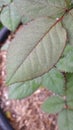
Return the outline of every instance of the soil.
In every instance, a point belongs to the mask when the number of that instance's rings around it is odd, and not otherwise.
[[[44,113],[41,109],[41,105],[46,98],[47,100],[47,97],[53,95],[53,93],[43,88],[38,89],[34,94],[27,98],[20,100],[9,100],[8,97],[8,88],[9,87],[5,86],[6,70],[5,66],[6,62],[6,53],[8,52],[4,51],[1,51],[0,54],[0,107],[2,108],[8,119],[12,125],[14,129],[15,130],[58,130],[57,123],[57,115],[50,115],[46,113]]]

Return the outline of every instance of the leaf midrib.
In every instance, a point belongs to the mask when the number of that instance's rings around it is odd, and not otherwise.
[[[14,83],[9,84],[10,81],[11,79],[16,73],[21,66],[27,58],[32,52],[34,49],[35,47],[36,49],[36,45],[37,47],[39,43],[40,45],[40,43],[43,39],[49,32],[54,26],[60,22],[61,22],[61,21],[63,18],[65,14],[64,12],[64,15],[60,18],[59,19],[59,20],[53,23],[50,27],[44,34],[37,43],[31,50],[25,59],[24,58],[19,66],[18,64],[18,66],[13,73],[7,82],[7,86],[8,84],[10,85]],[[45,73],[49,72],[47,71],[49,70],[45,71]],[[30,22],[32,22],[36,20],[36,19],[32,21]],[[35,78],[34,76],[33,80]],[[40,74],[39,76],[41,76]],[[26,79],[25,81],[27,81]],[[48,16],[47,17],[48,19]],[[51,68],[50,67],[50,69],[51,69]],[[36,78],[37,78],[37,77],[36,76]],[[29,78],[29,80],[30,80],[30,79]],[[16,83],[16,82],[15,81],[15,83]]]

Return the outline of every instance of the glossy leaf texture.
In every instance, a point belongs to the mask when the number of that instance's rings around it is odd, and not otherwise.
[[[64,93],[65,80],[63,74],[55,68],[53,68],[53,69],[49,71],[50,72],[44,75],[43,76],[42,85],[47,88],[49,89],[47,90],[50,90],[56,94],[63,95]]]
[[[72,46],[73,44],[73,22],[72,24],[73,18],[73,9],[71,10],[64,16],[63,23],[64,27],[67,29],[68,35],[68,41]]]
[[[68,110],[64,110],[59,114],[58,118],[58,122],[59,130],[72,130],[73,128],[73,111]]]
[[[66,6],[67,6],[66,3],[66,1],[64,0],[30,0],[32,1],[28,0],[14,0],[14,4],[16,7],[19,13],[22,17],[23,21],[23,23],[28,23],[26,22],[30,21],[39,17],[50,16],[54,18],[55,17],[56,18],[62,16],[64,14]]]
[[[62,98],[58,96],[53,96],[51,97],[50,97],[43,103],[41,107],[43,111],[49,113],[50,114],[54,114],[60,112],[64,107],[64,102]]]
[[[6,78],[7,85],[14,84],[12,83],[17,83],[22,81],[24,82],[40,76],[44,74],[50,70],[56,63],[62,54],[65,46],[66,44],[66,32],[64,28],[62,26],[60,22],[56,24],[55,25],[55,21],[52,19],[50,19],[46,17],[44,18],[40,18],[33,21],[26,25],[22,26],[18,32],[17,33],[8,50],[7,59],[7,80]]]
[[[8,6],[4,7],[1,13],[1,20],[2,24],[8,28],[9,30],[14,31],[15,31],[18,26],[20,22],[20,18],[21,18],[17,11],[17,10],[14,5],[13,3]]]

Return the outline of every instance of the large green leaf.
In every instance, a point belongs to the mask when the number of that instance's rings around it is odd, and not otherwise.
[[[20,22],[20,17],[13,3],[3,9],[1,13],[1,20],[4,26],[5,26],[12,31],[16,31],[15,30]]]
[[[24,81],[24,82],[31,79],[35,78],[45,73],[54,66],[60,57],[62,53],[66,43],[66,32],[64,28],[62,27],[61,23],[57,23],[55,26],[51,26],[55,23],[54,22],[53,20],[46,17],[44,18],[40,18],[36,20],[31,22],[27,25],[23,26],[20,29],[17,33],[15,37],[15,38],[10,45],[7,56],[7,80],[6,80],[8,85],[18,82]]]
[[[72,130],[73,128],[73,111],[65,110],[61,112],[58,117],[58,122],[59,130]]]
[[[9,94],[8,92],[9,96],[9,99],[21,99],[26,97],[29,96],[38,89],[41,84],[41,80],[42,79],[38,78],[36,79],[35,79],[31,81],[25,82],[27,83],[21,82],[23,83],[18,83],[14,84],[9,87]]]
[[[49,113],[50,114],[54,114],[61,111],[62,110],[64,106],[64,102],[62,98],[58,96],[51,96],[53,97],[49,97],[42,105],[43,106],[41,106],[43,111]]]
[[[56,17],[54,18],[62,16],[65,10],[66,6],[66,1],[64,0],[30,0],[32,1],[28,0],[14,0],[14,3],[16,7],[18,10],[18,11],[20,14],[24,19],[25,20],[23,20],[25,24],[26,22],[36,18],[39,17],[43,16],[47,16]]]
[[[65,83],[63,74],[58,71],[58,70],[54,68],[50,71],[49,72],[49,73],[44,75],[43,77],[42,84],[44,86],[50,90],[56,93],[57,94],[58,94],[62,95],[64,92],[64,87]]]
[[[57,64],[56,67],[60,70],[64,72],[73,72],[73,51],[70,51],[66,56],[61,59],[60,60]]]
[[[73,9],[68,12],[70,13],[68,13],[64,16],[63,21],[64,26],[67,30],[68,34],[68,39],[70,44],[73,45],[73,25],[72,20],[73,22]]]

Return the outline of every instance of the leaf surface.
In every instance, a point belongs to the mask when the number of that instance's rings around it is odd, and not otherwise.
[[[46,73],[50,69],[54,66],[60,57],[62,53],[66,43],[66,32],[64,28],[62,27],[61,23],[57,23],[53,28],[52,26],[54,23],[54,21],[45,17],[46,18],[41,18],[31,22],[28,25],[22,26],[21,30],[18,31],[15,38],[10,45],[10,46],[8,50],[7,59],[7,81],[8,85],[18,82],[30,80],[34,78],[38,77]]]
[[[41,86],[47,88],[52,91],[56,93],[57,94],[63,95],[64,91],[64,78],[62,74],[57,70],[56,69],[52,69],[52,70],[42,76],[26,82],[24,83],[25,82],[19,83],[17,83],[9,86],[9,98],[20,99],[25,98],[28,94],[28,96],[32,94],[34,92],[33,89],[34,87],[36,92],[36,88],[40,87]],[[59,81],[56,80],[59,79]]]
[[[56,66],[60,71],[65,72],[71,72],[72,74],[73,70],[73,51],[70,51],[66,56],[59,60],[59,61]]]
[[[63,55],[63,56],[67,56],[72,50],[73,52],[73,46],[69,44],[68,44],[65,49]]]
[[[73,110],[73,85],[71,88],[67,90],[66,94],[67,104],[71,110],[72,108]]]
[[[72,76],[69,76],[67,83],[67,89],[66,93],[67,103],[69,106],[70,107],[72,107],[73,109],[73,74],[70,75]]]
[[[66,7],[66,3],[65,0],[30,0],[32,1],[28,0],[14,0],[14,3],[16,7],[18,10],[18,11],[23,18],[23,22],[26,23],[29,21],[31,21],[33,19],[40,17],[48,16],[55,17],[55,18],[58,17],[62,16],[64,12]]]
[[[69,13],[64,16],[63,20],[63,24],[66,29],[67,29],[68,35],[68,40],[71,45],[73,45],[73,22],[72,24],[73,18],[73,9],[69,11]]]
[[[50,90],[57,94],[63,95],[64,91],[64,83],[65,85],[64,76],[63,77],[62,73],[60,73],[57,69],[53,68],[53,69],[49,71],[50,72],[44,75],[43,76],[42,85],[49,89]]]
[[[20,22],[20,17],[13,3],[3,9],[1,13],[1,21],[5,27],[6,26],[9,30],[14,31],[15,31],[15,30]]]
[[[41,84],[41,82],[40,78],[38,79],[34,79],[36,80],[29,81],[25,83],[24,82],[20,83],[18,83],[14,84],[9,87],[9,94],[8,92],[9,96],[9,99],[20,99],[25,98],[29,96],[38,89]]]
[[[62,111],[60,114],[59,112],[58,121],[59,130],[72,130],[73,128],[73,111],[67,110]]]
[[[49,97],[42,105],[43,106],[41,106],[43,111],[49,113],[50,114],[54,114],[61,111],[62,110],[64,106],[64,102],[62,98],[57,96],[51,96],[53,97]]]
[[[0,7],[4,5],[8,5],[11,1],[12,0],[0,0]]]

